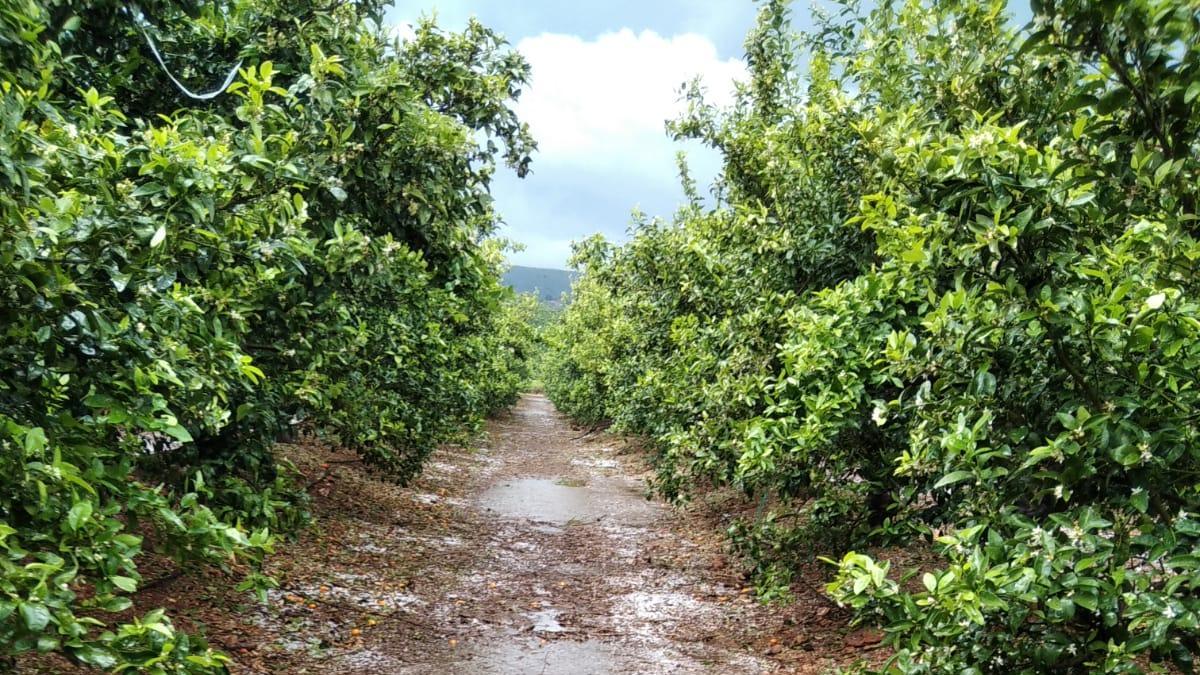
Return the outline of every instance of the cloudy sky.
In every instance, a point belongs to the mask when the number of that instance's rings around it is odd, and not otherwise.
[[[517,107],[540,144],[531,175],[522,181],[506,171],[493,186],[498,208],[507,224],[503,234],[527,247],[509,257],[516,264],[560,268],[565,266],[572,241],[599,231],[615,239],[624,239],[635,206],[650,215],[669,217],[682,198],[676,173],[675,152],[682,147],[667,139],[663,124],[681,109],[677,92],[684,82],[700,75],[715,100],[729,100],[733,80],[745,77],[742,42],[757,12],[752,0],[474,0],[398,0],[387,19],[398,27],[435,12],[440,26],[459,31],[472,14],[501,33],[532,63],[532,80]],[[705,187],[719,165],[718,159],[704,148],[690,144],[685,147],[696,177]],[[801,4],[797,5],[797,20],[808,16]]]

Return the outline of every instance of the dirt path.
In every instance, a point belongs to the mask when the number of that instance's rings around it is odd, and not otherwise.
[[[543,397],[527,396],[507,419],[495,423],[490,430],[491,441],[462,505],[468,517],[480,519],[480,526],[464,545],[476,552],[443,597],[431,601],[433,612],[471,618],[454,631],[458,654],[427,669],[409,667],[410,672],[492,673],[610,673],[771,672],[773,664],[711,643],[704,637],[720,628],[729,613],[714,599],[722,594],[738,597],[738,589],[711,583],[675,566],[696,544],[676,538],[669,525],[669,510],[646,499],[644,482],[633,475],[608,438],[581,439]]]
[[[483,447],[439,449],[415,484],[402,488],[371,475],[353,458],[316,443],[283,447],[284,452],[312,482],[318,528],[281,547],[267,567],[281,584],[262,605],[232,589],[234,578],[211,572],[168,579],[140,597],[138,607],[166,606],[183,630],[202,630],[213,644],[235,657],[234,673],[443,674],[486,675],[644,673],[816,673],[870,653],[879,638],[846,629],[846,616],[814,592],[803,593],[790,607],[766,607],[753,600],[740,573],[723,552],[722,517],[740,505],[735,501],[700,503],[685,511],[646,499],[644,456],[613,436],[574,429],[543,396],[528,395],[512,411],[489,423]]]
[[[738,588],[712,584],[679,570],[661,555],[684,555],[696,545],[676,539],[668,526],[669,510],[645,499],[645,485],[629,471],[608,438],[580,438],[543,397],[529,396],[509,416],[490,425],[488,445],[477,455],[440,458],[431,466],[429,480],[455,476],[463,490],[443,500],[434,492],[417,501],[443,502],[453,534],[417,544],[438,555],[437,568],[450,561],[453,578],[437,579],[443,570],[429,570],[434,579],[410,584],[408,604],[425,617],[437,617],[438,649],[411,635],[336,659],[328,670],[341,672],[468,673],[606,673],[771,672],[774,666],[766,661],[709,644],[704,632],[718,630],[727,612],[716,600],[722,593],[738,599]]]

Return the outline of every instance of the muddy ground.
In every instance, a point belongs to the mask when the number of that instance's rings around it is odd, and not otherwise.
[[[166,606],[184,629],[202,629],[213,644],[235,657],[235,673],[561,674],[644,673],[815,673],[882,656],[876,633],[849,628],[847,615],[809,587],[798,587],[796,602],[785,607],[762,605],[752,598],[739,566],[723,551],[722,512],[738,506],[716,497],[680,510],[646,498],[644,457],[620,438],[574,428],[543,396],[528,395],[510,412],[491,422],[479,447],[440,449],[416,483],[403,489],[374,477],[351,458],[317,444],[286,447],[285,452],[312,480],[318,527],[280,549],[267,568],[281,583],[265,605],[232,590],[233,580],[216,573],[184,575],[157,585],[139,598],[139,607]]]

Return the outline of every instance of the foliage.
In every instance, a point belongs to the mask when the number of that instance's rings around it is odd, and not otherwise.
[[[430,447],[474,427],[482,416],[511,402],[521,379],[521,327],[499,278],[501,258],[487,186],[499,160],[524,174],[533,144],[509,107],[529,73],[524,61],[478,23],[456,36],[422,23],[411,40],[397,43],[379,28],[383,4],[261,0],[115,2],[0,0],[0,446],[0,658],[29,651],[60,651],[81,664],[151,672],[223,670],[224,657],[177,631],[160,610],[115,626],[107,616],[126,611],[141,580],[135,561],[145,547],[187,563],[214,563],[243,573],[248,590],[270,583],[252,570],[278,533],[306,521],[304,499],[270,453],[274,439],[298,424],[326,433],[402,479],[414,474]],[[194,91],[212,90],[239,61],[238,77],[228,91],[204,103],[183,97],[150,55],[150,41],[161,45],[170,70]]]
[[[627,245],[588,240],[576,252],[583,275],[553,336],[547,389],[562,409],[585,420],[606,417],[656,440],[660,489],[679,498],[710,483],[735,485],[763,501],[760,519],[735,527],[735,537],[767,583],[785,583],[800,557],[826,550],[844,553],[829,592],[884,628],[897,655],[884,669],[896,672],[1135,672],[1167,660],[1188,671],[1200,646],[1200,494],[1197,490],[1200,350],[1196,226],[1200,4],[1167,0],[1034,2],[1032,24],[1015,29],[1002,2],[883,1],[867,13],[850,6],[820,20],[812,35],[789,29],[787,2],[766,1],[746,47],[752,76],[729,109],[714,109],[695,91],[674,133],[704,141],[725,155],[713,208],[693,198],[670,223],[642,222]],[[945,564],[913,579],[858,551],[913,540],[933,542]]]

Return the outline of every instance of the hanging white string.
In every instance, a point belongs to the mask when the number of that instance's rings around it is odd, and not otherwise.
[[[157,62],[167,76],[183,94],[193,99],[200,100],[211,100],[225,91],[232,83],[242,64],[242,60],[238,61],[229,72],[221,86],[208,93],[195,93],[183,84],[170,70],[151,36],[148,31],[149,24],[145,19],[140,10],[126,5],[123,10],[131,16],[138,27]]]

